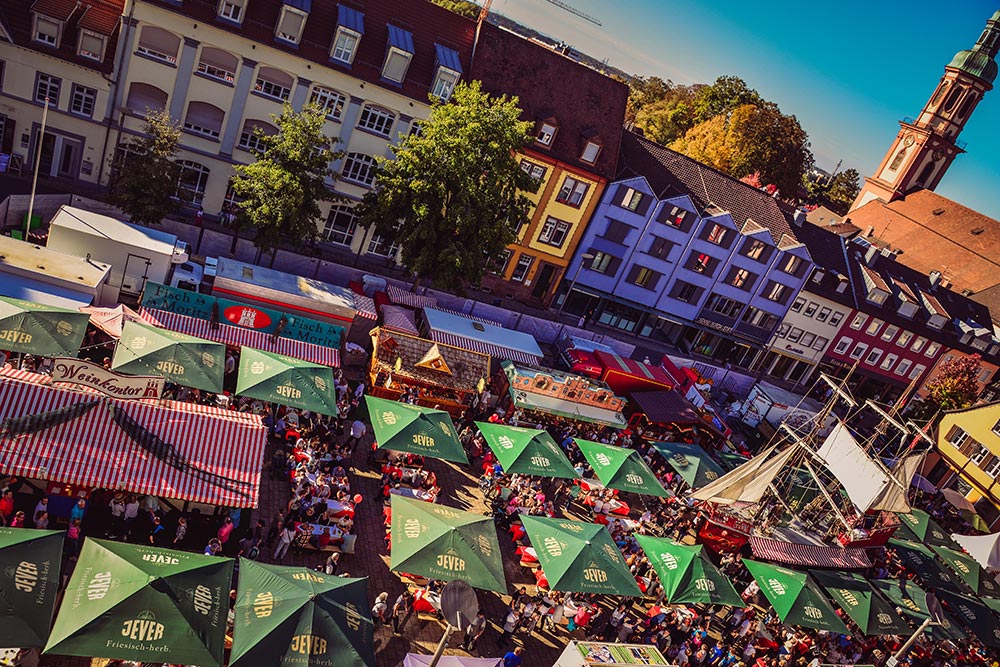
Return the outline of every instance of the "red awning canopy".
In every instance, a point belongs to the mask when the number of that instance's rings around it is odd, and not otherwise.
[[[437,306],[437,299],[431,296],[426,296],[407,291],[390,284],[386,289],[386,293],[393,304],[407,306],[412,308],[431,307],[433,308]]]
[[[139,314],[144,319],[155,325],[178,332],[229,345],[254,348],[328,366],[340,367],[339,350],[332,348],[281,337],[274,340],[270,334],[250,329],[221,324],[215,329],[208,320],[181,315],[158,309],[140,308]]]
[[[661,367],[644,363],[612,353],[596,350],[594,356],[606,369],[631,376],[644,384],[657,385],[670,390],[679,383]]]
[[[756,558],[787,564],[813,567],[847,569],[862,569],[872,567],[864,549],[856,548],[844,548],[792,543],[759,536],[750,536],[749,541],[753,555]]]
[[[46,376],[0,368],[0,468],[4,473],[70,484],[122,490],[164,498],[232,507],[256,507],[267,432],[258,415],[171,401],[129,401],[112,399],[94,391],[82,391],[51,387]],[[32,415],[31,424],[17,420]]]

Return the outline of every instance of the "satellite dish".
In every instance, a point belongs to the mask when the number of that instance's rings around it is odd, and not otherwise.
[[[189,253],[182,251],[175,251],[172,255],[170,260],[171,264],[178,265],[185,263],[190,259]]]
[[[458,629],[464,630],[475,618],[480,607],[474,590],[466,581],[455,580],[447,583],[444,587],[441,594],[441,611],[447,623]]]

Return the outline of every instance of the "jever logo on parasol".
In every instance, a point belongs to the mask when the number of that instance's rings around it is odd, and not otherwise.
[[[716,586],[714,582],[707,578],[697,578],[694,583],[696,589],[702,591],[708,592],[712,592],[716,590]]]
[[[838,589],[844,601],[853,607],[859,606],[859,601],[852,591],[845,589]]]
[[[592,583],[603,583],[608,581],[608,574],[595,563],[591,562],[588,567],[583,570],[583,579]]]
[[[624,480],[630,484],[638,486],[643,485],[644,481],[643,477],[637,474],[633,473],[628,473]]]
[[[405,537],[411,539],[415,539],[419,537],[421,533],[421,525],[418,519],[412,518],[407,518],[404,523],[403,530]]]
[[[500,435],[497,440],[500,447],[506,450],[512,449],[515,446],[511,438],[505,435]]]
[[[348,602],[345,606],[345,617],[349,628],[355,631],[360,630],[362,617],[357,607],[352,603]]]
[[[453,549],[448,549],[447,553],[438,554],[436,558],[436,563],[438,567],[454,572],[463,572],[466,568],[466,561],[458,556]]]
[[[181,562],[178,558],[164,554],[156,553],[143,553],[141,557],[143,561],[158,565],[177,565]]]
[[[611,461],[609,457],[602,453],[598,453],[595,458],[598,464],[602,466],[606,467],[611,465]]]
[[[37,585],[39,580],[38,565],[32,562],[22,561],[15,567],[5,569],[5,574],[14,581],[14,586],[16,590],[27,593],[33,592]]]
[[[766,581],[768,587],[775,595],[782,596],[787,592],[783,584],[776,579],[772,578]]]
[[[144,642],[153,642],[163,639],[165,629],[164,625],[156,621],[155,615],[149,609],[139,613],[135,619],[126,620],[122,624],[121,635],[127,639]]]
[[[10,329],[0,331],[0,340],[20,344],[29,344],[33,338],[31,334],[26,333]]]
[[[542,456],[536,455],[531,457],[531,463],[536,466],[545,468],[550,467],[551,462],[549,458]]]
[[[177,362],[168,360],[164,360],[156,363],[156,369],[161,372],[167,374],[180,375],[184,375],[185,371],[185,367]]]
[[[307,572],[297,572],[292,574],[291,577],[293,580],[308,581],[317,583],[321,583],[325,581],[323,577],[318,575],[311,572],[305,571]]]
[[[563,547],[557,538],[550,536],[543,538],[543,547],[545,550],[551,557],[556,558],[560,557],[563,553]]]
[[[481,553],[485,556],[489,557],[492,553],[492,546],[487,536],[481,534],[477,536],[477,544]]]
[[[881,612],[876,617],[879,623],[886,625],[890,624],[892,621],[892,617],[889,613]]]
[[[820,619],[824,616],[822,610],[812,605],[806,605],[803,609],[804,614],[808,617],[814,619]]]
[[[306,655],[310,654],[315,655],[326,653],[328,644],[326,639],[317,635],[307,634],[293,636],[289,647],[292,651]]]
[[[678,562],[676,558],[673,554],[667,552],[663,552],[660,557],[662,562],[667,569],[672,571],[678,569]]]
[[[424,433],[417,433],[412,436],[412,443],[418,446],[430,448],[435,446],[435,441],[433,437]]]
[[[280,396],[287,398],[297,399],[301,398],[302,394],[300,390],[289,384],[277,386],[275,392]]]
[[[252,606],[255,617],[259,619],[267,618],[273,613],[275,606],[275,598],[271,591],[257,593],[253,601]]]

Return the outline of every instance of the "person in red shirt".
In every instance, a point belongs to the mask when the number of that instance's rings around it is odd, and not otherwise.
[[[0,518],[1,516],[5,525],[9,523],[14,511],[14,501],[13,492],[9,490],[5,490],[0,498]]]

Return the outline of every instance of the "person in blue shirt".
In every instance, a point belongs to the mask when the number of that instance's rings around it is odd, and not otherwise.
[[[516,647],[514,650],[504,655],[503,660],[503,667],[518,667],[521,665],[522,661],[521,655],[523,654],[523,647]]]
[[[81,498],[71,510],[70,517],[70,521],[78,520],[82,523],[86,510],[86,500]]]

